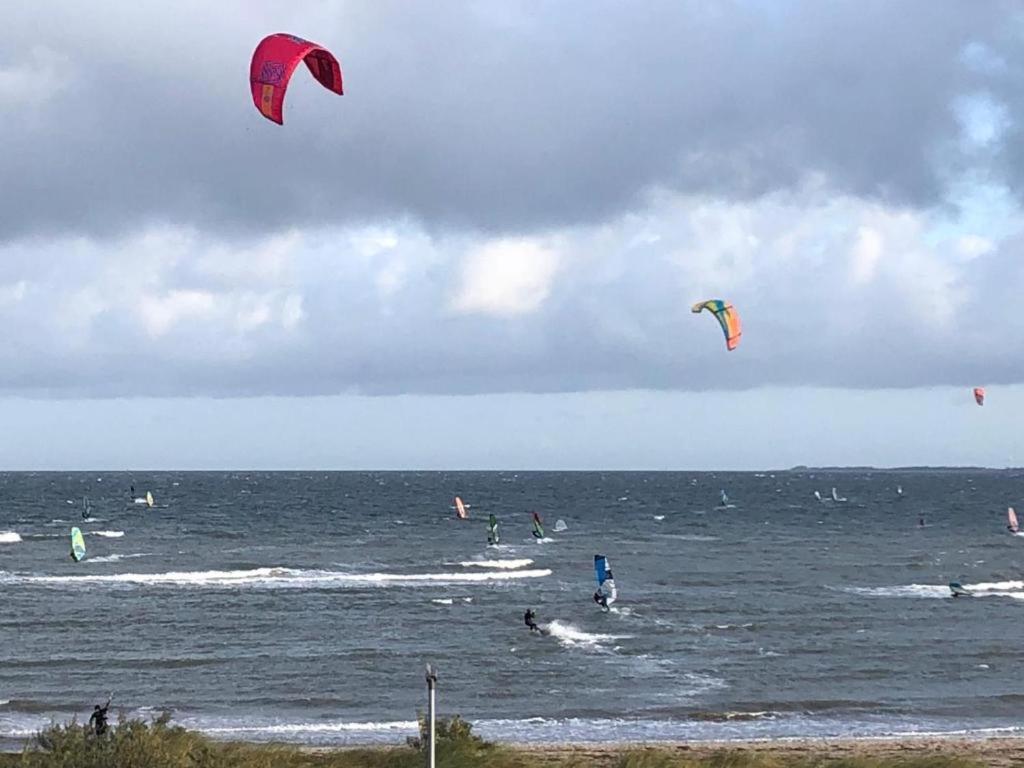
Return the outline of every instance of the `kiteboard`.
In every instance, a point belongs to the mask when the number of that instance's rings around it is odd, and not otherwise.
[[[72,527],[70,532],[71,544],[71,557],[77,562],[81,561],[85,557],[86,549],[82,533],[78,527]]]
[[[723,488],[720,492],[720,505],[715,508],[721,510],[735,508],[735,505],[730,503],[729,497]]]

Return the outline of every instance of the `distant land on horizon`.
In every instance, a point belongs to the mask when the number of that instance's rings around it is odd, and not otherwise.
[[[866,466],[815,466],[797,465],[788,469],[774,471],[787,472],[875,472],[882,473],[915,472],[998,472],[1020,471],[1019,467],[953,466],[930,466],[926,465],[918,466],[882,467]]]

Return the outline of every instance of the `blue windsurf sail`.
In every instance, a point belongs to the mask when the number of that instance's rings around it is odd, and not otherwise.
[[[594,559],[595,575],[597,583],[597,590],[594,595],[595,601],[601,604],[605,609],[617,599],[617,591],[610,565],[607,558],[603,555],[595,555]]]

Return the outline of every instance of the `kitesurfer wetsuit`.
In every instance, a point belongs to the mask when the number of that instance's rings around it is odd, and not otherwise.
[[[89,720],[89,724],[96,736],[103,736],[107,729],[107,714],[111,701],[109,698],[107,702],[102,708],[96,704]]]
[[[524,617],[524,622],[530,631],[535,631],[540,632],[540,628],[536,623],[536,612],[531,608],[526,610]]]

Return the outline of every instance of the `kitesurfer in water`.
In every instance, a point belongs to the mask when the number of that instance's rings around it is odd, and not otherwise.
[[[540,628],[536,623],[536,613],[532,608],[528,608],[524,615],[524,622],[531,632],[541,632]]]
[[[96,736],[103,736],[107,730],[107,713],[112,700],[112,695],[103,707],[99,705],[95,705],[89,720],[89,725]]]

